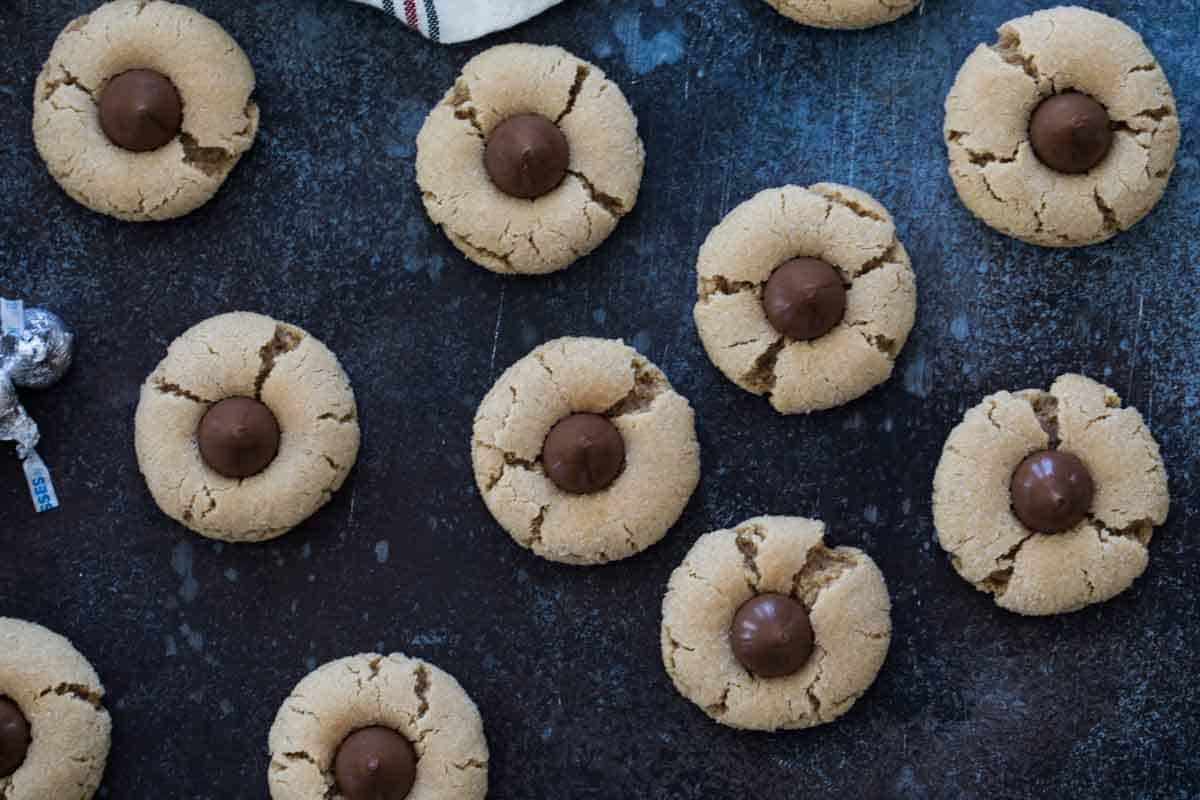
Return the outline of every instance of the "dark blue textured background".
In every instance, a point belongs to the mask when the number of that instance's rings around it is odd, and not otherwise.
[[[103,675],[116,728],[103,798],[265,798],[267,730],[284,695],[315,664],[364,649],[405,650],[452,671],[480,704],[492,751],[492,798],[1198,798],[1200,562],[1191,536],[1200,515],[1194,444],[1200,431],[1199,47],[1200,5],[1194,0],[1092,3],[1142,31],[1173,83],[1185,133],[1176,171],[1164,200],[1146,221],[1107,245],[1063,253],[1030,248],[985,229],[959,204],[945,170],[940,107],[960,62],[1003,21],[1039,7],[1023,0],[928,0],[921,12],[871,32],[830,33],[794,26],[759,0],[572,0],[513,31],[453,49],[428,44],[372,9],[334,0],[193,0],[237,37],[256,67],[263,124],[256,144],[212,203],[178,222],[131,226],[86,211],[60,192],[40,162],[29,135],[32,82],[58,31],[94,0],[0,0],[0,293],[51,307],[79,330],[80,363],[63,385],[28,400],[65,508],[34,516],[14,457],[0,452],[0,613],[37,620],[71,637]],[[954,574],[931,529],[930,481],[946,432],[986,392],[1046,384],[1066,370],[1102,378],[1142,411],[1162,445],[1171,478],[1172,518],[1155,535],[1149,572],[1117,600],[1061,618],[1027,620],[999,610]],[[570,334],[624,337],[657,362],[697,408],[705,476],[681,522],[660,545],[626,563],[586,570],[548,564],[517,548],[489,517],[471,481],[468,446],[473,409],[501,370],[544,339]],[[560,275],[530,281],[499,277],[468,264],[425,218],[413,177],[414,138],[423,118],[470,56],[499,41],[555,42],[598,64],[623,87],[640,119],[648,162],[639,205],[597,252]],[[919,277],[919,320],[891,381],[858,403],[807,418],[783,418],[724,380],[704,357],[692,321],[694,255],[707,231],[734,205],[768,185],[844,181],[868,190],[893,211]],[[206,316],[240,307],[302,324],[339,354],[357,390],[365,440],[357,468],[334,502],[293,534],[265,546],[221,546],[191,535],[159,514],[138,475],[131,438],[138,388],[174,336]],[[766,511],[824,518],[833,542],[865,547],[883,567],[894,602],[895,639],[877,685],[837,724],[769,737],[720,728],[675,693],[659,661],[659,609],[666,578],[699,534]]]

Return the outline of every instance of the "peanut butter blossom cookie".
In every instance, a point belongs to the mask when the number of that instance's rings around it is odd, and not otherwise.
[[[1148,565],[1148,547],[1154,527],[1166,521],[1169,501],[1166,473],[1157,444],[1136,409],[1121,407],[1120,399],[1110,388],[1080,375],[1063,375],[1046,391],[997,392],[969,411],[947,439],[934,479],[933,511],[939,539],[959,574],[980,590],[992,594],[998,606],[1026,615],[1059,614],[1109,599],[1129,587]]]
[[[599,564],[632,556],[659,541],[680,516],[699,480],[699,450],[690,403],[674,391],[660,370],[623,342],[591,338],[562,338],[543,344],[505,371],[482,401],[474,421],[472,456],[477,485],[491,513],[517,542],[545,559],[574,564]]]
[[[428,214],[465,256],[479,265],[498,273],[543,274],[561,270],[596,248],[635,205],[643,170],[644,150],[637,133],[637,121],[620,89],[598,68],[557,47],[513,44],[490,48],[469,61],[452,88],[429,115],[417,139],[416,176]]]
[[[489,753],[478,709],[456,679],[427,662],[401,655],[362,654],[326,663],[301,680],[280,708],[269,735],[270,765],[268,776],[271,797],[275,800],[479,800],[487,794]]]
[[[216,23],[188,7],[160,0],[115,0],[71,22],[58,37],[36,82],[33,121],[35,143],[53,177],[71,197],[93,210],[127,221],[163,220],[184,215],[210,200],[256,135],[259,109],[250,99],[256,81],[249,61],[235,41]]]
[[[828,548],[823,542],[824,523],[803,518],[766,516],[750,519],[731,530],[714,531],[701,537],[672,575],[664,601],[661,637],[663,662],[678,691],[718,722],[732,727],[768,731],[809,727],[833,721],[849,710],[873,682],[886,657],[891,635],[890,601],[882,574],[866,553],[851,547]]]
[[[335,355],[303,329],[253,313],[232,313],[213,317],[188,330],[170,346],[167,355],[143,385],[135,423],[135,440],[140,468],[156,501],[165,514],[203,536],[234,542],[268,540],[284,534],[323,506],[341,486],[356,459],[359,445],[356,402],[350,384]]]
[[[67,639],[39,625],[22,620],[0,617],[0,796],[6,800],[86,800],[94,796],[102,778],[110,746],[111,720],[102,703],[105,691],[94,669]]]
[[[780,13],[802,24],[815,27],[833,29],[858,29],[871,27],[893,21],[909,13],[919,5],[922,0],[767,0],[768,4]]]
[[[747,391],[768,396],[776,411],[788,414],[828,409],[856,399],[887,379],[914,323],[916,304],[915,276],[890,214],[865,192],[834,184],[820,184],[807,188],[787,186],[765,190],[732,210],[707,236],[698,257],[698,300],[693,310],[701,340],[711,360],[729,379]]]
[[[953,181],[964,204],[990,227],[1027,242],[1048,247],[1074,247],[1102,242],[1142,220],[1161,198],[1173,169],[1181,132],[1174,97],[1163,71],[1139,35],[1118,20],[1078,7],[1059,7],[1012,20],[1000,27],[997,44],[979,46],[965,62],[946,100],[945,135]]]

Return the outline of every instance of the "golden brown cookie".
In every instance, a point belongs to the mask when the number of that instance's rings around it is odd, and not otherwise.
[[[922,0],[767,0],[768,4],[781,14],[795,21],[808,26],[831,29],[863,29],[893,21],[909,13],[919,5]]]
[[[335,785],[334,762],[340,746],[351,733],[375,726],[392,730],[409,740],[417,756],[416,779],[406,800],[482,800],[487,794],[489,753],[478,708],[455,678],[432,664],[399,654],[385,655],[367,653],[332,661],[318,668],[301,680],[279,710],[269,735],[270,766],[267,774],[272,800],[324,800],[343,797]]]
[[[280,536],[312,515],[341,487],[357,457],[360,439],[356,403],[348,378],[333,353],[303,329],[254,313],[229,313],[204,320],[181,335],[143,385],[135,422],[135,440],[139,465],[155,501],[167,515],[201,535],[232,542],[261,541]],[[277,454],[262,471],[243,479],[216,473],[203,457],[196,438],[199,426],[213,405],[229,398],[251,398],[264,404],[276,418],[280,432]]]
[[[1012,20],[1000,27],[997,44],[979,45],[963,65],[945,103],[944,135],[950,158],[950,173],[962,201],[976,216],[995,229],[1026,242],[1047,247],[1074,247],[1102,242],[1133,226],[1150,212],[1162,196],[1171,175],[1180,138],[1180,125],[1173,94],[1164,72],[1139,35],[1119,21],[1085,8],[1059,7]],[[1071,92],[1088,95],[1106,109],[1113,138],[1105,158],[1082,174],[1066,174],[1046,165],[1034,150],[1030,134],[1031,117],[1045,99]]]
[[[697,264],[698,284],[694,316],[702,343],[711,360],[729,379],[747,391],[768,396],[773,407],[784,415],[832,408],[858,398],[890,377],[916,317],[916,285],[908,254],[897,237],[894,222],[886,209],[866,193],[838,184],[818,184],[808,188],[789,186],[767,189],[736,207],[710,232],[700,250]],[[775,329],[763,307],[764,288],[778,266],[795,257],[819,258],[835,268],[846,286],[844,315],[832,330],[815,339],[800,342]]]
[[[1063,614],[1108,599],[1127,589],[1148,565],[1148,547],[1154,527],[1165,522],[1169,505],[1166,471],[1156,443],[1136,408],[1122,408],[1120,398],[1109,388],[1084,376],[1067,374],[1058,378],[1048,391],[1028,390],[992,394],[968,412],[948,437],[934,477],[933,512],[939,540],[959,574],[981,591],[992,594],[999,606],[1025,615]],[[1010,486],[1015,470],[1028,455],[1047,449],[1063,450],[1082,460],[1094,481],[1094,498],[1083,520],[1064,532],[1042,533],[1027,528],[1014,512]]]
[[[550,560],[576,564],[599,564],[632,556],[662,539],[683,511],[699,480],[700,462],[693,411],[687,399],[676,393],[660,370],[623,342],[589,338],[562,338],[542,344],[503,373],[481,403],[475,419],[471,455],[478,489],[492,514],[517,543]],[[613,482],[602,490],[586,494],[565,492],[547,476],[542,449],[553,426],[569,415],[582,412],[605,416],[624,441],[624,465]]]
[[[430,113],[417,138],[416,176],[428,214],[467,258],[492,271],[508,274],[542,274],[561,270],[599,246],[636,203],[643,169],[644,149],[637,133],[637,121],[622,92],[600,69],[558,47],[511,43],[491,48],[469,60],[453,87]],[[553,122],[565,137],[570,151],[565,176],[551,192],[529,200],[500,192],[485,168],[484,151],[495,128],[513,116],[533,113]]]
[[[209,201],[255,138],[259,119],[258,107],[250,98],[256,84],[252,66],[238,44],[215,22],[191,8],[162,0],[114,0],[71,22],[58,37],[35,85],[33,123],[35,143],[51,174],[71,197],[95,211],[128,221],[164,220],[186,214]],[[146,152],[135,152],[116,145],[101,127],[99,105],[112,80],[133,69],[153,70],[171,81],[182,104],[182,128],[165,145]]]
[[[39,625],[22,620],[0,617],[0,698],[15,704],[26,721],[31,736],[23,762],[10,774],[0,778],[0,796],[6,800],[87,800],[95,794],[104,772],[111,741],[111,720],[102,703],[105,691],[92,665],[63,637]]]
[[[873,682],[886,657],[891,635],[890,600],[882,574],[869,556],[854,547],[826,547],[823,522],[797,517],[766,516],[749,519],[731,530],[719,530],[700,537],[670,579],[663,605],[661,641],[664,664],[678,691],[718,722],[732,727],[768,731],[811,727],[835,720],[851,708]],[[763,677],[750,672],[736,657],[730,634],[733,618],[745,602],[767,592],[791,597],[804,607],[811,621],[813,652],[798,672],[778,677]]]

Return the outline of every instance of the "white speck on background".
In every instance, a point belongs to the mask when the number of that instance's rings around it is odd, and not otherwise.
[[[675,64],[682,58],[685,51],[682,26],[678,25],[674,30],[661,30],[648,39],[642,39],[640,12],[620,14],[613,23],[613,33],[623,47],[627,66],[638,75],[645,75],[664,64]]]
[[[389,558],[390,546],[388,540],[381,540],[375,544],[374,550],[376,559],[379,564],[386,564]]]
[[[191,542],[185,539],[179,542],[172,550],[171,563],[174,570],[183,580],[178,593],[185,603],[189,603],[196,599],[199,592],[199,586],[193,574],[193,547]]]
[[[186,623],[179,626],[179,631],[193,651],[199,651],[203,649],[204,643],[203,635],[198,631],[193,631]]]
[[[932,387],[932,375],[924,353],[917,349],[911,358],[905,370],[903,380],[905,390],[912,395],[922,398],[929,397]]]
[[[952,336],[959,341],[964,341],[970,336],[970,325],[969,321],[965,315],[960,314],[951,321],[949,329]]]

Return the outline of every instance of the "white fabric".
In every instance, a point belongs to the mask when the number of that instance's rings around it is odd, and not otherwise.
[[[433,30],[428,17],[426,0],[417,0],[413,3],[416,19],[416,30],[428,38],[447,44],[472,40],[494,32],[512,27],[544,11],[563,0],[432,0],[438,24],[437,30]],[[404,23],[407,19],[404,0],[354,0],[392,13]]]

